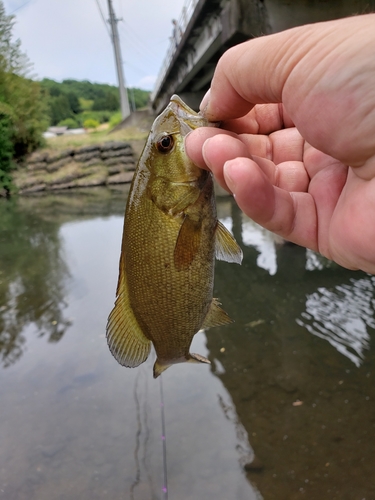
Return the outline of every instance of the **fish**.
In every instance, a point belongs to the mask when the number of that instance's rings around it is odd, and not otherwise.
[[[232,322],[217,298],[213,298],[213,291],[215,258],[240,264],[242,260],[242,251],[233,236],[217,218],[212,172],[200,168],[193,163],[185,153],[184,138],[189,132],[199,127],[213,125],[183,102],[177,95],[173,95],[164,111],[155,119],[136,168],[130,189],[126,206],[115,304],[108,318],[106,333],[109,349],[117,361],[125,367],[137,367],[147,359],[153,344],[157,356],[153,370],[154,379],[172,365],[183,362],[210,363],[204,356],[189,352],[194,335],[201,329],[228,324]]]

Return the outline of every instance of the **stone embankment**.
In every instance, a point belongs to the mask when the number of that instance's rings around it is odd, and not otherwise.
[[[70,188],[127,183],[131,181],[136,167],[136,161],[132,147],[129,143],[121,141],[113,141],[98,145],[92,145],[51,152],[38,151],[30,155],[26,162],[26,166],[17,170],[13,176],[14,182],[20,194],[25,194],[44,191],[68,189]]]

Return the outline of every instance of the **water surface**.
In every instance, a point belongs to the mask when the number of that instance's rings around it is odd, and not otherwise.
[[[25,198],[0,204],[0,414],[0,498],[17,500],[84,499],[163,499],[166,485],[169,499],[265,499],[286,500],[304,498],[312,499],[368,500],[375,498],[375,480],[373,476],[375,415],[374,361],[374,278],[363,273],[347,271],[298,246],[284,245],[242,215],[229,198],[218,199],[219,218],[234,232],[244,251],[243,266],[218,262],[214,292],[236,323],[197,334],[192,350],[210,358],[212,366],[177,365],[162,375],[166,442],[166,462],[163,453],[160,381],[152,379],[153,356],[138,369],[126,369],[118,365],[109,352],[105,339],[105,323],[114,302],[126,191],[101,188],[66,194]]]

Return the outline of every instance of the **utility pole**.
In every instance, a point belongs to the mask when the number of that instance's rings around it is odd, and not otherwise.
[[[112,39],[114,50],[117,73],[119,89],[122,119],[127,118],[130,114],[130,110],[127,92],[125,85],[125,78],[124,80],[122,61],[117,24],[118,20],[115,16],[112,4],[112,0],[108,0],[109,17],[109,22],[111,27]]]

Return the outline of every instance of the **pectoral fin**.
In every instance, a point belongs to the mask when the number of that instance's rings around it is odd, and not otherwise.
[[[206,328],[224,325],[234,322],[220,306],[220,302],[215,298],[213,298],[208,312],[203,323],[202,328]]]
[[[243,255],[242,251],[238,244],[232,235],[220,221],[218,221],[215,235],[216,239],[215,244],[216,258],[219,260],[228,261],[226,262],[241,264]]]
[[[128,367],[136,367],[145,361],[150,353],[151,343],[146,337],[142,331],[133,313],[129,300],[127,287],[123,270],[123,266],[120,266],[120,274],[118,288],[118,295],[114,307],[109,316],[107,326],[107,340],[110,351],[117,361],[122,365]]]
[[[193,261],[199,249],[201,241],[201,221],[196,221],[192,219],[187,215],[186,215],[180,229],[177,239],[174,252],[174,261],[176,269],[179,270],[187,269]]]

